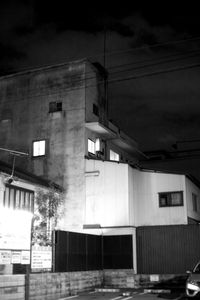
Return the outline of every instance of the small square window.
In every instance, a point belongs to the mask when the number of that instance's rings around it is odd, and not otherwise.
[[[44,156],[46,151],[46,144],[45,140],[42,140],[38,141],[34,141],[33,144],[33,156],[35,157],[40,156]]]
[[[90,139],[88,139],[88,152],[94,154],[95,154],[95,142]]]
[[[112,150],[110,150],[110,160],[117,161],[119,161],[119,154],[115,152]]]
[[[49,105],[49,113],[58,112],[58,111],[62,111],[62,102],[50,102]]]

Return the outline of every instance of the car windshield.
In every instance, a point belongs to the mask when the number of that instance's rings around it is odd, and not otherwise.
[[[200,263],[198,263],[195,267],[193,271],[193,273],[197,273],[200,274]]]

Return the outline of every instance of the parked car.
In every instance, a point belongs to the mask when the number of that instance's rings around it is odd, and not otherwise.
[[[196,265],[192,271],[187,271],[187,272],[189,275],[186,282],[186,294],[189,298],[190,297],[200,296],[200,260]]]

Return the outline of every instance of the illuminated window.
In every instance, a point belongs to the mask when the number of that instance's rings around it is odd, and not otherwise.
[[[169,192],[159,193],[159,207],[164,207],[179,206],[183,206],[183,192],[181,191],[179,192]]]
[[[88,140],[88,152],[94,154],[95,154],[95,142],[89,139]]]
[[[40,156],[44,156],[45,154],[45,140],[41,140],[39,141],[34,141],[33,144],[33,156],[35,157]]]
[[[115,152],[112,150],[110,150],[110,160],[117,161],[119,161],[119,154]]]
[[[34,192],[30,190],[8,185],[7,184],[5,189],[4,196],[4,207],[14,209],[21,209],[33,212],[34,210]]]
[[[192,194],[192,199],[193,211],[197,212],[197,195],[193,193]]]
[[[100,147],[100,140],[98,137],[95,142],[95,151],[100,151],[101,150]]]

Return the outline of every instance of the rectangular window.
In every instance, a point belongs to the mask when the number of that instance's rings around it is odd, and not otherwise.
[[[96,152],[101,150],[101,145],[100,140],[98,137],[95,142],[95,150]]]
[[[62,102],[50,102],[49,105],[49,113],[58,112],[58,111],[62,111]]]
[[[45,140],[42,140],[38,141],[34,141],[33,144],[33,156],[35,157],[40,156],[44,156],[45,154],[46,143]]]
[[[193,193],[192,194],[192,199],[193,211],[196,212],[197,212],[197,195]]]
[[[17,209],[21,209],[29,211],[34,212],[34,192],[30,190],[25,189],[14,186],[6,185],[6,187],[4,195],[4,207],[8,208]]]
[[[94,154],[95,154],[95,142],[90,139],[88,139],[88,152]]]
[[[183,206],[183,192],[181,191],[179,192],[167,192],[159,193],[159,207],[164,207],[179,206]]]
[[[110,160],[117,161],[119,161],[119,154],[115,152],[112,150],[110,150]]]

